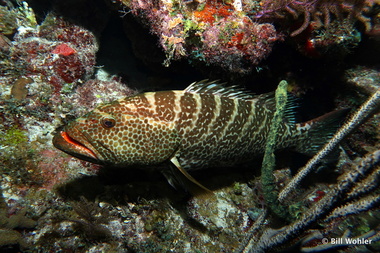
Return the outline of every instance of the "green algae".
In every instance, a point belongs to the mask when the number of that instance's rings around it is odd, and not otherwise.
[[[242,194],[243,186],[241,183],[237,182],[235,182],[233,186],[233,193],[237,195],[241,195]]]
[[[16,146],[16,145],[24,143],[28,141],[27,132],[24,130],[22,130],[14,126],[2,132],[4,132],[1,137],[0,140],[0,145],[5,146]]]
[[[14,33],[18,26],[17,23],[17,18],[16,13],[10,10],[6,7],[2,6],[0,6],[0,31],[2,34],[9,35]]]
[[[37,23],[35,15],[32,9],[28,5],[26,1],[19,2],[20,6],[16,8],[0,6],[0,33],[7,35],[12,35],[20,26],[29,27],[36,27]]]
[[[22,21],[23,21],[22,24],[23,25],[27,27],[31,27],[35,28],[37,25],[38,24],[33,9],[29,7],[27,2],[26,1],[22,1],[20,4],[20,6],[18,9],[19,16]]]

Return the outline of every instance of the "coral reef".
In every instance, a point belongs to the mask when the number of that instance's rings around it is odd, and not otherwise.
[[[252,65],[258,64],[262,60],[267,57],[267,53],[271,51],[273,43],[280,38],[272,24],[261,24],[253,22],[248,18],[244,18],[241,22],[238,23],[229,17],[222,22],[216,24],[203,32],[202,37],[203,45],[201,51],[205,61],[214,63],[230,71],[239,73],[248,71]]]
[[[244,250],[246,252],[266,252],[267,249],[273,249],[282,245],[298,235],[300,231],[304,232],[316,221],[321,218],[320,223],[324,222],[323,218],[330,213],[325,220],[337,219],[348,216],[352,214],[359,214],[363,211],[367,211],[373,207],[378,205],[380,201],[380,194],[375,194],[362,198],[359,197],[370,192],[372,184],[376,184],[377,178],[372,178],[362,181],[362,175],[371,175],[370,171],[378,175],[378,164],[380,160],[380,151],[378,150],[363,158],[355,169],[349,170],[341,176],[336,186],[330,190],[330,192],[308,210],[303,213],[301,217],[291,224],[275,231],[270,228],[266,229],[259,238],[254,238],[252,233],[248,245]],[[314,246],[306,245],[310,242],[310,238],[302,238],[298,247],[302,250],[312,250],[317,251],[335,248],[334,239],[327,239],[328,232],[326,232],[316,235],[311,235],[311,239],[320,241]],[[339,235],[340,238],[347,238],[356,239],[360,238],[359,242],[355,243],[350,243],[345,240],[346,243],[340,242],[338,247],[348,247],[354,245],[366,245],[380,240],[380,233],[377,229],[372,231],[368,226],[363,234],[359,234],[355,237],[348,237],[347,231]],[[358,191],[359,188],[363,189],[367,188],[368,190]],[[258,219],[261,224],[255,224],[259,227],[263,222]],[[343,201],[343,207],[338,206]],[[323,240],[321,234],[325,237]],[[360,231],[355,231],[356,234]],[[281,192],[279,196],[281,199]]]
[[[29,30],[17,33],[14,39],[16,41],[10,51],[10,60],[15,61],[24,62],[26,74],[34,74],[38,73],[45,77],[47,81],[54,87],[54,92],[59,92],[63,85],[67,83],[73,83],[88,79],[93,73],[93,67],[95,63],[95,54],[98,48],[94,35],[88,31],[82,29],[82,28],[64,21],[58,17],[50,16],[46,17],[43,23],[34,30]]]
[[[293,37],[299,36],[294,40],[301,52],[311,57],[341,57],[347,55],[351,50],[357,46],[361,39],[361,34],[355,21],[360,22],[364,28],[360,30],[366,33],[373,33],[374,26],[377,22],[378,18],[374,12],[376,5],[380,5],[378,1],[358,0],[344,0],[324,1],[326,0],[281,1],[263,0],[260,5],[261,6],[254,16],[256,19],[271,20],[277,22],[281,20],[286,21],[280,26],[286,30],[292,29],[290,36]],[[290,17],[295,21],[303,19],[301,25],[297,28],[293,28],[292,21],[287,21]]]
[[[106,21],[91,24],[98,29],[86,28],[64,15],[59,15],[46,8],[37,15],[25,1],[0,1],[0,252],[225,252],[290,251],[295,249],[307,251],[335,250],[342,252],[364,250],[380,251],[379,241],[380,219],[379,177],[380,121],[377,102],[370,107],[372,115],[341,142],[343,151],[338,161],[328,164],[321,163],[290,191],[289,195],[276,205],[285,203],[289,219],[282,219],[267,211],[277,207],[268,203],[268,188],[276,196],[294,177],[298,169],[304,166],[309,158],[287,151],[275,151],[275,162],[268,162],[274,170],[268,184],[262,182],[260,158],[249,164],[227,168],[206,169],[194,172],[194,177],[214,192],[215,199],[189,195],[171,188],[155,168],[147,170],[116,168],[96,165],[81,161],[56,150],[51,143],[52,135],[62,124],[87,112],[98,104],[136,94],[121,77],[107,74],[96,62],[99,34],[91,31],[99,31]],[[349,107],[357,108],[379,89],[380,72],[377,66],[366,61],[360,64],[355,56],[344,62],[340,56],[352,53],[355,46],[370,51],[362,41],[374,40],[379,22],[378,1],[289,1],[163,1],[109,1],[111,7],[118,2],[125,15],[133,16],[157,35],[160,47],[164,49],[167,57],[166,66],[175,60],[185,59],[198,67],[208,66],[207,71],[221,66],[228,75],[245,75],[253,69],[264,69],[273,78],[254,85],[263,89],[271,89],[270,83],[285,79],[289,82],[288,91],[295,95],[310,93],[314,96],[306,111],[308,115],[319,114],[309,107],[325,111]],[[282,41],[287,41],[312,59],[291,58],[286,50],[279,48],[283,57],[276,68],[269,69],[261,64]],[[74,13],[82,12],[86,17],[92,15],[84,6],[96,5],[96,1],[64,1],[63,7],[70,2],[79,2],[83,9],[74,9]],[[333,243],[333,238],[362,240],[363,244]],[[316,60],[330,55],[338,64]],[[289,67],[289,62],[297,62],[297,71]],[[333,69],[333,73],[322,78],[327,72],[323,68]],[[330,243],[324,244],[322,238],[327,238]],[[188,83],[180,83],[176,88],[180,88]],[[373,240],[367,245],[364,240]],[[155,56],[149,52],[147,58]]]
[[[241,73],[249,73],[252,69],[252,65],[257,64],[269,55],[275,42],[282,39],[282,36],[278,33],[273,25],[269,23],[257,23],[255,22],[232,4],[227,2],[211,1],[178,2],[164,1],[159,1],[154,3],[150,1],[120,1],[130,8],[133,14],[140,17],[145,17],[153,33],[158,36],[161,45],[165,51],[167,58],[163,65],[169,66],[171,60],[177,60],[185,57],[192,60],[214,65],[220,66],[229,71]]]
[[[257,219],[248,241],[242,249],[245,252],[265,252],[269,249],[273,250],[285,244],[295,237],[299,237],[299,232],[305,233],[310,226],[318,220],[327,216],[324,220],[319,220],[320,224],[327,221],[335,220],[342,217],[367,211],[380,203],[380,196],[377,192],[372,195],[371,191],[378,183],[380,155],[380,150],[376,150],[360,160],[357,164],[351,164],[348,168],[338,179],[338,184],[326,193],[317,189],[318,196],[311,198],[314,203],[308,210],[302,210],[300,216],[294,222],[275,231],[271,227],[257,234],[258,227],[263,225],[263,219]],[[264,193],[270,210],[284,219],[290,219],[286,206],[290,207],[291,200],[287,199],[291,192],[298,190],[298,185],[303,178],[334,149],[339,142],[365,119],[377,111],[380,105],[380,87],[350,118],[337,132],[331,139],[286,185],[277,196],[273,174],[273,167],[275,163],[274,151],[270,148],[276,137],[268,138],[267,148],[263,162],[262,172]],[[380,232],[376,230],[370,230],[366,228],[365,233],[353,238],[347,235],[347,231],[339,237],[341,241],[339,247],[348,247],[352,244],[367,244],[372,241],[376,242],[380,240]],[[307,250],[318,251],[331,249],[337,247],[334,239],[321,238],[321,234],[309,236],[314,240],[321,241],[315,245],[308,245],[311,239],[302,238],[298,246],[301,251]],[[275,129],[276,118],[280,115],[282,103],[286,103],[286,99],[280,97],[282,86],[281,82],[276,92],[276,101],[278,108],[273,118],[273,124],[271,130]],[[358,239],[359,243],[349,243],[346,239]],[[283,207],[279,202],[287,202]],[[322,235],[326,238],[326,232]]]
[[[347,55],[360,42],[361,32],[374,33],[378,22],[377,7],[380,2],[369,0],[308,0],[296,1],[292,0],[280,1],[269,0],[257,1],[219,1],[215,0],[199,1],[155,1],[126,1],[120,0],[139,20],[149,26],[152,32],[157,35],[159,41],[167,56],[164,65],[168,67],[171,61],[186,58],[191,62],[215,65],[232,72],[249,74],[253,67],[269,56],[275,43],[284,40],[290,31],[290,38],[300,51],[311,57],[329,56],[331,52],[339,56]],[[364,28],[358,29],[355,21],[360,21]],[[302,21],[298,28],[294,28],[301,19]]]
[[[343,19],[353,20],[357,20],[363,23],[367,32],[368,32],[372,29],[371,20],[369,17],[365,16],[375,4],[379,4],[379,1],[367,0],[303,0],[299,1],[289,0],[281,1],[265,0],[260,3],[261,9],[255,16],[255,18],[271,18],[275,17],[279,18],[289,16],[291,16],[296,19],[303,15],[303,21],[301,26],[291,33],[291,36],[296,36],[307,29],[310,25],[314,28],[324,27],[328,27],[334,18],[338,19],[341,23]]]

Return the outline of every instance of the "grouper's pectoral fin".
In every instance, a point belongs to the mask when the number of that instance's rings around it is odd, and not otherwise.
[[[175,167],[170,172],[172,173],[163,173],[167,178],[169,182],[173,185],[173,179],[179,183],[194,196],[198,196],[215,197],[212,191],[208,189],[191,176],[187,171],[182,168],[177,158],[173,157],[170,161]]]

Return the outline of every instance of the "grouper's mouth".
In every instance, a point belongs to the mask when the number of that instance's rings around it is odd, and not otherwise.
[[[95,154],[94,149],[90,143],[83,138],[79,138],[82,140],[75,139],[71,136],[65,131],[59,131],[54,135],[53,140],[53,145],[64,152],[69,154],[80,159],[95,163],[101,163],[101,159],[99,159],[99,155]]]

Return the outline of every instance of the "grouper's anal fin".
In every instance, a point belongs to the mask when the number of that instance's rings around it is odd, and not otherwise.
[[[174,187],[175,187],[175,183],[172,182],[175,181],[178,185],[178,183],[188,191],[194,196],[197,196],[214,198],[215,196],[212,191],[207,188],[200,183],[194,178],[184,169],[183,169],[178,160],[175,156],[170,161],[175,166],[170,166],[172,167],[170,171],[163,171],[164,176],[168,179],[169,183]]]

